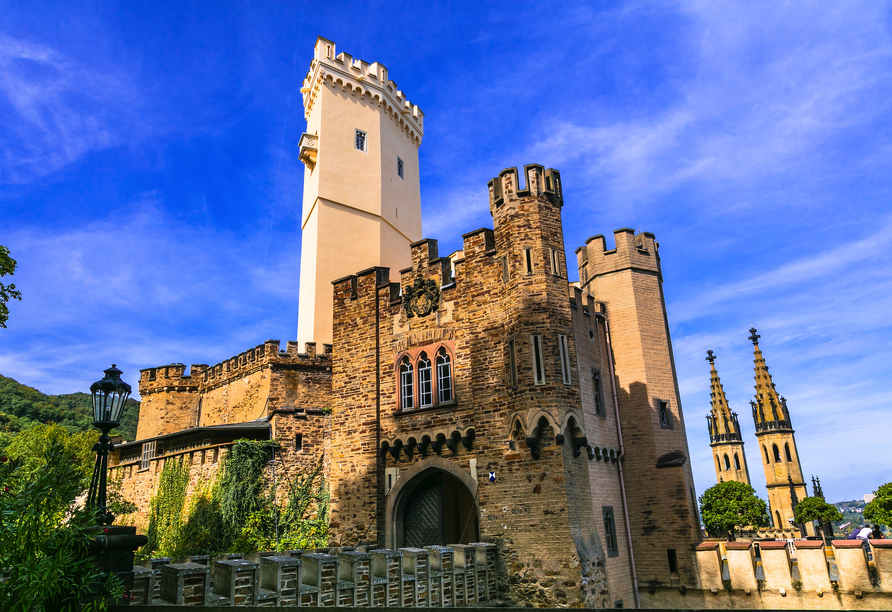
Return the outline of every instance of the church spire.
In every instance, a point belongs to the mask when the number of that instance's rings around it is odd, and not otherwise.
[[[754,343],[754,352],[756,391],[755,400],[751,402],[754,420],[757,432],[768,430],[783,429],[792,429],[785,398],[778,395],[767,365],[760,349],[758,342],[760,336],[753,326],[750,330],[751,334],[749,338]]]
[[[710,362],[711,374],[711,414],[707,416],[709,430],[711,442],[742,441],[737,414],[730,411],[726,396],[714,363],[716,358],[711,348],[708,352],[706,360]]]

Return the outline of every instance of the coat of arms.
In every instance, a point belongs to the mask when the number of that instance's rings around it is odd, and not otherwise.
[[[406,288],[403,297],[403,305],[407,314],[407,318],[412,318],[415,316],[424,317],[438,310],[440,296],[439,289],[435,281],[418,276],[412,285]]]

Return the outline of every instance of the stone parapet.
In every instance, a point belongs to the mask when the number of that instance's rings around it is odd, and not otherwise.
[[[755,558],[752,543],[736,542],[730,542],[725,545],[731,583],[734,588],[752,592],[758,589],[755,571]]]
[[[835,540],[831,542],[839,573],[841,588],[847,591],[856,593],[872,590],[866,551],[861,540]]]

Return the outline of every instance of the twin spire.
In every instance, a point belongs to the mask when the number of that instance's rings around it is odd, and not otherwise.
[[[792,429],[785,398],[778,395],[764,358],[758,344],[760,336],[752,326],[749,338],[754,343],[755,385],[755,399],[750,402],[757,432],[782,429]],[[731,411],[715,365],[716,356],[710,348],[707,352],[706,360],[710,362],[711,376],[711,412],[707,417],[711,443],[738,441],[742,439],[737,413]]]

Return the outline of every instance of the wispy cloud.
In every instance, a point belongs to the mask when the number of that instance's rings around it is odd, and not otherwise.
[[[137,118],[140,99],[134,84],[127,79],[83,65],[44,45],[16,39],[0,31],[0,120],[5,136],[0,141],[0,183],[25,183],[50,173],[80,158],[88,152],[122,144],[126,135],[134,136],[141,123]]]

